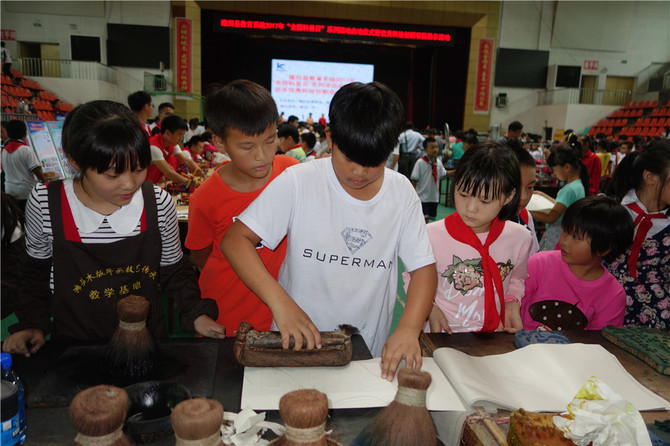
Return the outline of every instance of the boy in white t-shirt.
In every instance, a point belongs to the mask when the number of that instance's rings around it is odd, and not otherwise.
[[[2,165],[5,175],[5,192],[14,196],[21,210],[25,210],[26,203],[34,186],[39,182],[45,183],[46,179],[42,171],[41,165],[33,149],[24,143],[27,135],[27,130],[25,122],[20,120],[11,120],[5,124],[5,127],[8,138],[2,150]]]
[[[284,348],[288,348],[291,336],[295,339],[295,350],[301,350],[304,340],[308,349],[321,347],[320,331],[334,330],[339,324],[350,324],[358,327],[373,355],[381,358],[382,377],[392,381],[400,360],[405,359],[408,367],[421,368],[421,355],[418,337],[430,311],[437,281],[434,256],[427,235],[419,198],[406,177],[385,168],[385,162],[397,141],[402,127],[403,108],[398,96],[382,84],[374,82],[369,84],[351,83],[339,89],[330,103],[328,147],[332,147],[332,157],[292,166],[272,182],[229,229],[221,243],[221,249],[242,281],[272,309],[274,325],[281,333]],[[404,312],[394,333],[389,335],[396,295],[398,256],[412,277]],[[287,236],[287,254],[276,282],[268,272],[255,251],[259,242],[273,249]]]

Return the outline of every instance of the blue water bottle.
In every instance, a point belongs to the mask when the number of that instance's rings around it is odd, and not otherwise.
[[[25,412],[24,391],[23,382],[12,368],[12,356],[8,353],[1,353],[1,365],[2,369],[1,376],[2,381],[5,381],[13,385],[16,389],[18,400],[18,434],[16,431],[10,435],[15,439],[16,443],[9,442],[5,444],[23,444],[26,437],[26,423]],[[2,399],[5,404],[5,390],[12,390],[12,386],[6,386],[4,382],[2,387],[3,391]],[[3,427],[3,446],[5,443],[5,432]],[[3,421],[4,419],[5,411],[3,407]]]

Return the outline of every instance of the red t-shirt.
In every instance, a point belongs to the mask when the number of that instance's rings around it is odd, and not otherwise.
[[[155,146],[161,149],[165,160],[176,170],[177,166],[177,160],[173,153],[174,149],[174,145],[165,146],[165,142],[162,134],[159,133],[150,137],[149,139],[150,145]],[[152,182],[153,184],[157,184],[163,176],[162,172],[152,163],[147,170],[147,180]]]
[[[221,178],[218,171],[205,181],[190,197],[188,227],[185,245],[190,250],[204,249],[211,245],[212,250],[205,264],[199,279],[199,283],[202,297],[217,300],[219,315],[217,322],[225,327],[227,336],[234,336],[233,332],[239,328],[240,322],[249,322],[257,330],[269,330],[272,322],[272,314],[269,308],[239,279],[220,249],[220,244],[224,235],[233,222],[233,218],[241,214],[269,183],[288,167],[299,163],[294,158],[284,155],[276,155],[273,162],[273,168],[270,180],[261,188],[253,192],[243,193],[231,189]],[[256,249],[269,272],[276,279],[286,253],[286,238],[274,251],[264,247]]]
[[[583,155],[581,162],[586,166],[589,176],[590,189],[588,195],[597,195],[599,189],[602,170],[602,165],[598,156],[590,150]]]

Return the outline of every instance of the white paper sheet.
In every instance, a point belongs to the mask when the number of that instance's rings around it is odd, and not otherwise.
[[[535,211],[549,214],[553,208],[555,204],[540,194],[534,193],[525,208],[529,211]]]
[[[378,407],[386,406],[394,399],[397,389],[397,377],[392,383],[381,378],[380,357],[371,360],[355,361],[344,367],[317,367],[245,368],[242,394],[241,407],[257,410],[277,410],[281,396],[293,390],[313,388],[327,394],[330,409]],[[432,358],[423,358],[423,370],[431,373],[432,381],[427,393],[427,407],[431,410],[466,410],[455,391]]]
[[[439,348],[434,353],[434,357],[468,406],[476,404],[478,400],[489,401],[511,409],[523,408],[532,411],[564,411],[576,393],[591,376],[596,376],[639,410],[670,410],[670,403],[647,389],[628,373],[616,358],[599,344],[533,344],[505,354],[474,357],[450,348]]]
[[[423,358],[423,370],[431,374],[432,382],[427,394],[427,408],[433,411],[463,411],[481,401],[488,401],[502,407],[513,409],[523,408],[532,411],[563,412],[576,393],[591,376],[596,376],[640,410],[670,410],[670,403],[647,389],[628,373],[614,356],[601,346],[592,344],[533,344],[506,354],[474,357],[450,348],[439,348],[434,353],[434,358]],[[241,407],[257,410],[277,410],[280,397],[292,390],[314,388],[328,395],[330,409],[384,407],[394,399],[397,388],[397,379],[392,383],[380,378],[380,357],[371,360],[353,361],[345,367],[245,368]]]

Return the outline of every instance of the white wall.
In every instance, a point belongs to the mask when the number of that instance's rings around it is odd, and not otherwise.
[[[549,51],[549,64],[583,66],[584,60],[599,60],[599,71],[582,71],[582,74],[599,75],[598,88],[603,88],[607,76],[636,77],[649,72],[648,67],[654,62],[670,62],[670,1],[602,2],[504,1],[502,7],[499,40],[499,47],[534,50]],[[544,115],[550,120],[549,127],[562,128],[565,124],[575,129],[582,129],[604,117],[608,112],[598,117],[594,116],[595,109],[590,105],[574,105],[562,108],[553,108],[546,112],[535,111],[526,109],[533,106],[529,100],[538,90],[501,87],[493,87],[493,102],[498,93],[508,93],[508,107],[501,109],[493,107],[491,115],[491,125],[502,123],[503,130],[513,120],[524,122],[524,129],[533,133],[542,133],[543,119],[537,118]],[[628,34],[625,49],[621,47],[621,39],[604,40],[596,37],[602,35],[610,35],[619,31]],[[559,36],[567,30],[579,35],[579,46],[570,41],[562,44]],[[651,94],[639,96],[645,99],[654,98]],[[562,112],[569,114],[561,117]],[[602,11],[597,15],[594,11]]]
[[[101,46],[101,62],[106,65],[107,59],[106,47],[107,33],[107,23],[112,23],[154,26],[171,26],[171,1],[9,1],[1,0],[0,5],[1,28],[16,30],[17,40],[23,42],[59,44],[61,59],[71,59],[70,35],[99,37]],[[117,86],[103,82],[48,78],[36,78],[45,88],[50,89],[65,101],[75,104],[95,99],[111,99],[125,103],[128,94],[144,88],[144,73],[161,74],[157,66],[153,69],[114,67],[117,71]],[[19,55],[17,42],[6,42],[13,58],[17,59]],[[156,103],[173,100],[171,96],[154,97]],[[172,79],[172,70],[164,70],[167,79]]]

